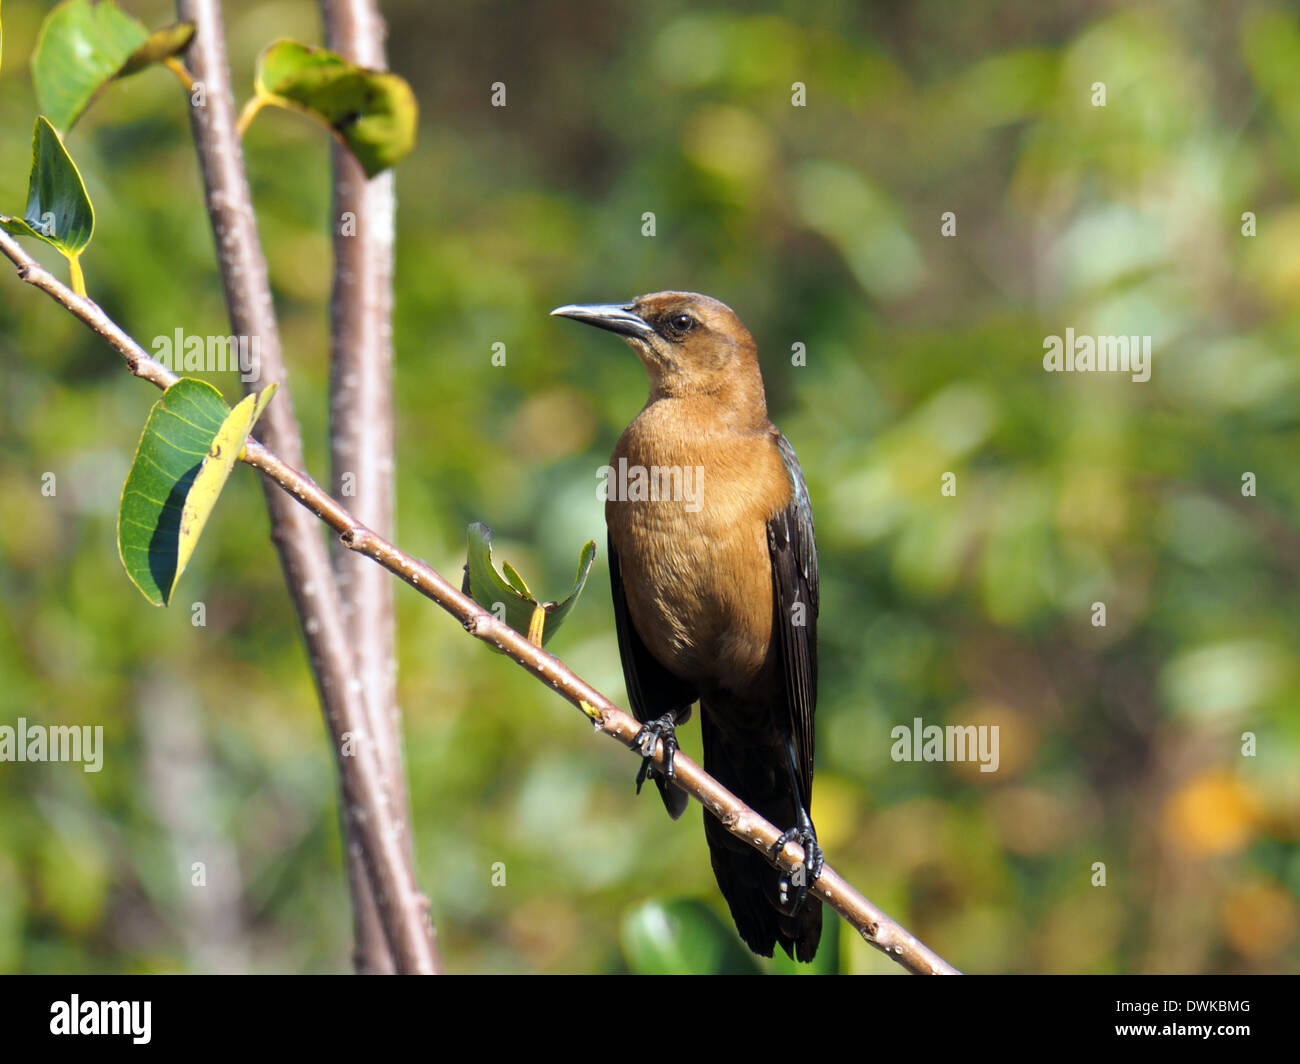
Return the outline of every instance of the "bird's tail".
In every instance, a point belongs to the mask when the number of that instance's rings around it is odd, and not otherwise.
[[[672,819],[677,820],[682,816],[689,804],[689,796],[677,787],[660,776],[656,776],[655,781],[660,793],[664,806]]]
[[[793,915],[779,902],[779,872],[756,850],[730,834],[707,810],[704,814],[705,834],[717,883],[729,907],[738,932],[749,948],[761,956],[771,956],[775,945],[780,945],[789,956],[803,962],[812,961],[819,945],[822,923],[822,903],[810,894]],[[757,812],[783,831],[798,822],[797,795],[788,779],[780,752],[745,745],[710,722],[710,712],[707,702],[700,707],[705,770]]]

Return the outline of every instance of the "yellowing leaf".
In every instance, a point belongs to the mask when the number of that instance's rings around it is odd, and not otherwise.
[[[259,394],[245,396],[227,416],[216,434],[186,497],[180,523],[176,570],[168,595],[169,599],[189,562],[205,525],[254,425],[278,386],[273,384]]]
[[[258,416],[274,392],[274,384],[257,396],[248,396],[231,412],[217,390],[202,380],[183,378],[168,388],[151,412],[123,490],[119,513],[119,553],[129,577],[153,605],[169,603],[180,577],[191,558],[201,532]]]

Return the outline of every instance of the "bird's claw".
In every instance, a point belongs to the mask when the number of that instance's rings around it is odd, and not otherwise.
[[[824,853],[810,827],[795,827],[784,832],[769,851],[774,859],[778,858],[788,842],[797,841],[804,850],[804,860],[801,866],[792,873],[782,868],[779,884],[780,904],[792,915],[799,911],[807,895],[810,885],[820,876],[824,863]],[[790,898],[791,886],[795,887],[793,903]]]
[[[638,795],[645,780],[660,774],[654,765],[654,754],[657,743],[662,740],[664,747],[664,767],[662,774],[665,779],[671,780],[674,774],[673,761],[678,745],[675,734],[675,721],[671,715],[665,715],[644,725],[635,738],[634,743],[642,755],[642,763],[636,778],[636,790]]]

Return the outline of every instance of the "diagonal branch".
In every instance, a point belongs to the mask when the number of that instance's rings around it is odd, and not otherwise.
[[[574,673],[562,661],[534,644],[464,595],[426,563],[408,555],[366,527],[308,477],[296,471],[265,447],[250,439],[241,457],[337,532],[345,546],[376,561],[456,617],[473,636],[497,648],[582,710],[597,728],[635,751],[640,724]],[[826,865],[810,891],[843,916],[871,945],[916,974],[957,974],[957,970],[889,917]],[[48,293],[110,343],[135,374],[164,388],[177,378],[154,360],[92,301],[78,296],[32,260],[13,239],[0,231],[0,251],[16,263],[21,278]],[[768,856],[782,832],[740,801],[680,751],[674,757],[675,782],[682,790],[698,799],[730,832]],[[797,843],[789,842],[772,863],[794,874],[803,862],[803,851]],[[655,760],[662,767],[663,746],[656,745]]]
[[[273,537],[302,628],[313,673],[332,737],[343,790],[343,816],[355,912],[360,926],[373,906],[378,911],[390,952],[400,972],[434,972],[440,968],[427,902],[416,885],[403,795],[389,774],[370,717],[362,684],[356,682],[355,656],[327,549],[314,522],[287,498],[266,487]],[[236,122],[219,0],[177,0],[178,16],[197,27],[186,58],[195,83],[202,86],[202,104],[189,108],[232,329],[236,335],[258,340],[262,386],[280,382],[279,399],[260,421],[259,432],[268,445],[298,468],[304,465],[301,435],[293,410],[265,262],[258,235]],[[349,736],[362,752],[361,758],[347,756]]]

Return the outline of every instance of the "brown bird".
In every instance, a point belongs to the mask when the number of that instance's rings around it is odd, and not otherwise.
[[[774,852],[796,838],[807,853],[804,869],[788,878],[708,815],[703,818],[715,876],[743,941],[757,954],[771,956],[776,943],[800,962],[813,959],[821,936],[821,904],[806,891],[821,869],[822,857],[810,816],[817,675],[818,572],[811,509],[804,477],[789,441],[769,420],[754,340],[732,310],[715,299],[693,293],[659,292],[617,305],[568,305],[551,312],[621,334],[650,373],[650,399],[619,439],[604,475],[611,582],[621,659],[631,706],[643,729],[639,738],[644,756],[636,788],[651,774],[673,819],[683,813],[688,797],[671,783],[675,731],[700,701],[705,770],[768,820],[787,830]],[[657,739],[665,742],[666,777],[651,767]]]

